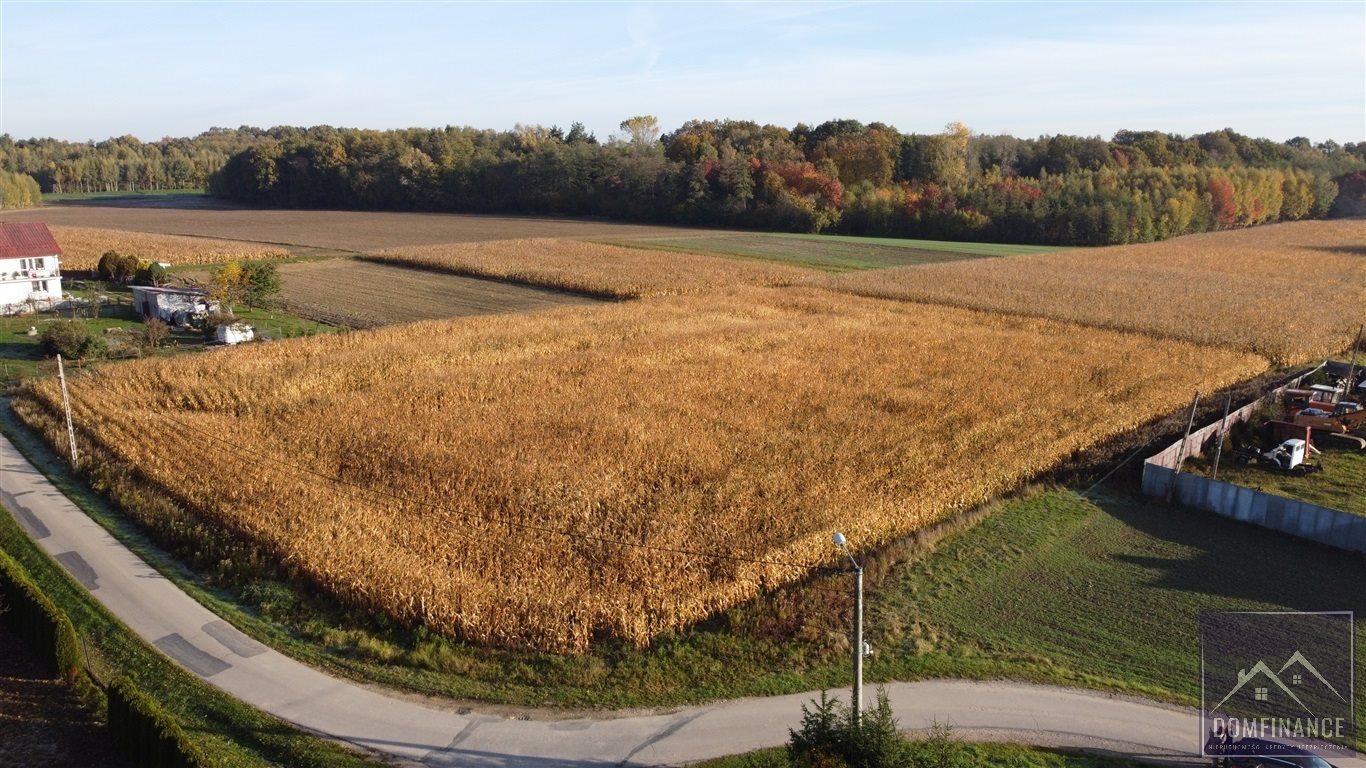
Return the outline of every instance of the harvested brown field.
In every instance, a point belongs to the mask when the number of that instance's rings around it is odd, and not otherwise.
[[[290,255],[286,249],[274,246],[264,246],[258,243],[207,238],[133,232],[111,229],[99,229],[84,227],[52,226],[51,231],[63,251],[60,264],[63,268],[77,270],[90,270],[96,267],[101,256],[111,250],[126,255],[132,255],[144,261],[162,261],[177,265],[214,264],[227,262],[281,258]]]
[[[592,298],[566,292],[348,259],[329,260],[286,264],[279,270],[283,289],[276,300],[280,308],[291,314],[342,327],[363,328],[441,318],[540,310],[562,306],[598,303]]]
[[[1266,363],[1253,355],[1035,319],[856,297],[807,288],[746,290],[426,323],[110,366],[71,383],[80,450],[97,482],[175,501],[130,507],[143,524],[165,531],[210,530],[243,537],[348,604],[485,644],[579,651],[597,636],[640,643],[750,598],[761,588],[800,578],[811,564],[834,561],[829,532],[839,527],[867,548],[1015,487],[1073,452],[1181,406],[1196,387],[1208,391],[1262,371]],[[57,446],[64,445],[58,387],[49,379],[25,383],[13,407]]]
[[[796,284],[812,278],[809,270],[779,264],[567,240],[533,239],[415,247],[382,251],[366,258],[377,261],[418,267],[458,274],[498,279],[620,299],[697,293],[739,286],[779,286]]]
[[[1291,223],[1183,237],[1159,243],[926,265],[833,276],[825,284],[857,294],[1037,316],[1101,327],[1128,330],[1257,353],[1278,364],[1292,364],[1336,354],[1349,345],[1360,324],[1366,321],[1366,220],[1340,220]]]
[[[0,213],[0,221],[43,221],[52,226],[70,226],[184,235],[266,243],[296,251],[326,250],[357,253],[387,248],[440,243],[475,242],[516,238],[594,239],[641,236],[697,235],[704,230],[567,219],[424,213],[236,209],[229,207],[162,207],[105,206],[83,205],[58,205]]]

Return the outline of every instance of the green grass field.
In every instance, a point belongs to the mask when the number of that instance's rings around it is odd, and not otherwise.
[[[901,570],[875,590],[868,621],[885,659],[872,664],[881,677],[917,658],[960,668],[999,668],[1017,677],[1115,688],[1195,704],[1200,692],[1198,618],[1201,609],[1302,610],[1354,610],[1357,614],[1356,654],[1366,653],[1366,592],[1360,588],[1366,575],[1366,558],[1148,499],[1120,496],[1088,501],[1069,491],[1055,490],[1009,504],[971,530],[946,539],[933,554]],[[1357,690],[1357,711],[1366,705],[1366,690]]]
[[[1052,246],[1037,246],[824,235],[737,232],[700,234],[695,236],[639,237],[600,241],[611,244],[671,251],[678,251],[775,261],[833,272],[873,269],[976,258],[1051,252],[1066,249]]]

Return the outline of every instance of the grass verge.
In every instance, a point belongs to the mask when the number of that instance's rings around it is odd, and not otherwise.
[[[286,723],[247,706],[185,672],[133,634],[78,585],[28,538],[7,510],[0,517],[0,546],[26,569],[31,579],[72,621],[80,634],[90,642],[91,666],[98,678],[106,682],[121,672],[135,679],[141,689],[160,703],[211,758],[215,766],[249,767],[279,765],[351,768],[379,765],[335,744],[296,730]]]
[[[1015,744],[975,743],[961,745],[954,765],[960,768],[1119,768],[1139,765],[1139,763],[1091,754],[1040,748]],[[691,764],[693,768],[792,768],[793,764],[789,759],[785,748],[773,748]],[[928,754],[922,745],[913,743],[913,765],[937,765],[936,755]]]

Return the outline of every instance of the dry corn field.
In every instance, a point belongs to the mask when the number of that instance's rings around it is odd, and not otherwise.
[[[696,254],[659,251],[578,241],[546,239],[527,239],[474,243],[458,243],[382,250],[367,259],[472,276],[494,278],[619,299],[698,293],[739,285],[778,286],[794,284],[811,278],[811,271],[783,265]]]
[[[101,256],[111,250],[126,255],[132,255],[144,261],[162,261],[177,265],[211,264],[239,261],[282,258],[289,255],[285,248],[248,242],[81,227],[50,226],[52,233],[63,250],[61,267],[74,270],[91,270],[96,267]]]
[[[1366,220],[1341,220],[1292,223],[1184,237],[1160,243],[936,264],[848,274],[827,278],[827,285],[858,294],[1023,314],[1193,341],[1257,353],[1278,364],[1298,363],[1339,353],[1349,345],[1360,324],[1366,321]]]
[[[73,411],[83,455],[126,473],[212,524],[250,540],[347,603],[472,641],[508,647],[577,651],[604,634],[640,643],[755,596],[757,589],[801,578],[808,564],[835,562],[828,535],[837,527],[867,548],[1015,487],[1074,451],[1182,406],[1196,387],[1207,391],[1257,374],[1266,363],[1255,355],[1049,321],[855,297],[811,288],[743,288],[709,294],[424,323],[111,366],[72,382]],[[57,384],[35,379],[14,400],[20,416],[63,446]],[[674,554],[670,549],[713,552],[717,558]]]

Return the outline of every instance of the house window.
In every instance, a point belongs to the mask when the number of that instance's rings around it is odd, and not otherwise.
[[[32,291],[36,293],[44,290],[42,281],[32,281]]]
[[[1292,675],[1292,684],[1298,686],[1302,684],[1302,675],[1297,673]]]
[[[36,270],[40,270],[44,268],[44,259],[38,258],[33,260],[33,268]]]
[[[29,270],[29,259],[25,258],[20,260],[20,270],[25,271]]]
[[[1255,687],[1254,694],[1255,701],[1268,701],[1268,688],[1264,687]]]

